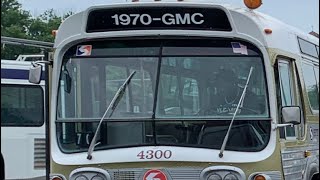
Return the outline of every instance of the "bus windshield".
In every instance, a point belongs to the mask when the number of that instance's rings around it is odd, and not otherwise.
[[[86,151],[98,123],[119,87],[132,71],[137,71],[111,118],[105,120],[101,127],[96,150],[112,148],[152,145],[169,145],[218,149],[220,147],[243,90],[250,67],[253,67],[252,75],[243,101],[236,117],[226,149],[242,151],[260,151],[268,144],[271,123],[269,114],[266,84],[262,55],[258,49],[249,43],[238,41],[231,41],[227,39],[209,40],[193,39],[191,40],[161,40],[109,41],[87,42],[73,47],[64,56],[59,85],[57,121],[58,140],[63,151],[68,152]],[[89,56],[84,56],[77,54],[80,49],[88,45],[92,48]]]

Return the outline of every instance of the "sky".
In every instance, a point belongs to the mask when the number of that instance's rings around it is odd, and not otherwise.
[[[312,30],[319,33],[319,0],[263,0],[263,5],[256,10],[267,14],[276,18],[305,32],[311,32]],[[32,15],[37,16],[46,10],[53,8],[57,14],[61,15],[70,11],[74,12],[78,12],[84,10],[89,7],[93,5],[109,4],[115,2],[124,2],[127,0],[18,0],[18,2],[22,4],[22,8],[29,11]],[[237,6],[244,7],[243,0],[205,0],[215,3],[213,2],[225,3]],[[139,0],[142,1],[153,1],[151,0]],[[165,0],[168,1],[176,1],[174,0]]]

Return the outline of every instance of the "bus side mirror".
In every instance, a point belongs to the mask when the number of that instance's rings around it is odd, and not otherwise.
[[[281,112],[282,118],[282,122],[286,124],[291,124],[296,125],[301,124],[301,110],[299,106],[284,106],[283,108],[282,106]]]
[[[41,80],[42,66],[42,65],[37,64],[33,63],[31,68],[29,70],[29,82],[35,84],[39,84]]]

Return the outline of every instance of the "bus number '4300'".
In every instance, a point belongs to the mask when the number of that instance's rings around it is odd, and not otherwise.
[[[163,151],[161,150],[155,150],[157,151],[151,150],[146,150],[148,151],[144,151],[138,152],[140,153],[136,156],[140,158],[138,159],[170,159],[172,156],[172,151],[168,150]]]

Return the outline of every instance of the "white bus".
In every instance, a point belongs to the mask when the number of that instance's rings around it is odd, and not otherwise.
[[[43,77],[39,85],[29,83],[28,79],[31,62],[10,60],[1,60],[1,154],[3,158],[3,162],[2,170],[5,174],[5,179],[38,179],[36,180],[44,179],[46,170],[45,133],[45,113],[44,109],[45,105],[45,83]]]
[[[186,2],[131,2],[91,7],[84,11],[71,16],[62,23],[57,32],[53,67],[49,69],[50,101],[50,168],[51,178],[55,180],[234,180],[268,180],[294,179],[315,180],[319,175],[319,40],[256,10],[217,4],[209,1],[200,3],[195,0]],[[32,72],[31,82],[37,82],[36,67]],[[252,5],[259,4],[259,0],[251,0]]]

